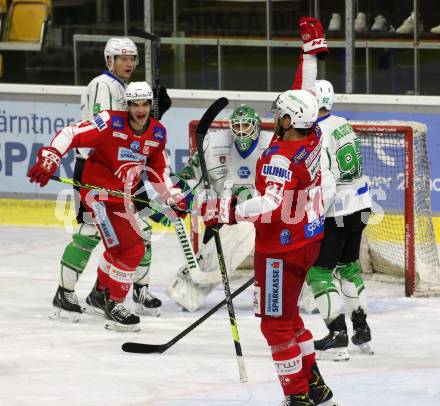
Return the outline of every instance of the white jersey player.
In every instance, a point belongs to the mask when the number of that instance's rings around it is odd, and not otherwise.
[[[108,70],[93,79],[87,87],[81,98],[81,115],[83,120],[92,120],[95,115],[103,110],[126,111],[127,107],[125,92],[128,81],[138,63],[138,56],[137,47],[130,38],[110,38],[106,44],[104,51],[104,58]],[[83,219],[84,209],[80,203],[77,218],[80,227],[77,233],[73,234],[73,239],[66,247],[62,257],[59,284],[53,303],[54,308],[50,318],[55,319],[60,319],[72,321],[78,321],[83,310],[79,305],[77,297],[74,291],[78,280],[87,265],[92,251],[98,244],[100,240],[98,233],[93,223]],[[133,296],[138,305],[138,312],[143,313],[157,315],[161,304],[159,299],[152,297],[148,290],[149,269],[151,258],[151,246],[150,241],[151,227],[146,221],[139,219],[146,247],[146,253],[135,273]],[[94,288],[85,301],[89,304],[86,309],[103,315],[104,297]],[[80,182],[86,158],[89,153],[90,149],[82,149],[77,151],[77,158],[74,171],[74,179]]]
[[[260,131],[261,120],[255,111],[249,106],[243,105],[233,111],[230,121],[230,129],[209,131],[204,142],[205,157],[211,184],[218,196],[228,193],[236,194],[239,200],[245,200],[253,195],[255,188],[255,170],[257,160],[270,143],[274,133],[267,131]],[[218,259],[214,239],[205,233],[198,257],[200,272],[189,272],[186,266],[181,267],[167,289],[168,295],[187,310],[194,311],[198,309],[207,295],[222,281],[218,266]],[[252,223],[243,222],[235,225],[225,225],[221,228],[220,233],[225,259],[226,268],[231,276],[242,263],[253,254],[255,231]],[[197,152],[190,159],[187,167],[179,174],[186,180],[193,179],[189,182],[196,188],[203,183]]]
[[[322,80],[316,81],[316,57],[312,55],[303,55],[299,71],[297,75],[303,88],[314,88],[320,109],[318,123],[322,131],[322,147],[321,162],[322,184],[325,214],[325,230],[318,259],[307,275],[307,283],[311,288],[319,310],[329,330],[329,334],[321,340],[315,341],[315,349],[320,359],[349,360],[347,329],[339,292],[334,282],[334,274],[339,283],[339,287],[350,314],[353,326],[352,342],[368,353],[372,353],[369,343],[371,336],[370,330],[366,321],[367,307],[364,282],[360,274],[359,251],[362,232],[366,225],[371,211],[371,200],[369,188],[369,180],[363,173],[359,141],[353,129],[346,119],[330,113],[334,98],[334,91],[330,82]]]

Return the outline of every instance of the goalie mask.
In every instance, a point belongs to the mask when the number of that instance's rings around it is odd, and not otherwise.
[[[246,152],[252,145],[254,141],[258,138],[260,130],[261,120],[255,110],[246,105],[241,105],[233,111],[230,120],[230,128],[233,134],[235,143],[240,152]]]
[[[334,90],[332,85],[330,81],[324,80],[317,80],[315,83],[315,88],[316,96],[318,103],[320,109],[324,108],[329,111],[331,110],[334,100]]]
[[[104,51],[105,62],[108,69],[112,72],[114,61],[115,56],[129,55],[134,56],[135,62],[135,66],[137,66],[139,61],[137,48],[135,44],[131,39],[124,37],[118,38],[110,38],[107,42]]]
[[[275,118],[277,127],[279,127],[279,120],[287,115],[291,121],[291,127],[298,129],[307,129],[313,126],[313,125],[317,119],[319,110],[317,101],[314,94],[306,90],[289,90],[280,94],[274,102],[272,106],[272,111]]]

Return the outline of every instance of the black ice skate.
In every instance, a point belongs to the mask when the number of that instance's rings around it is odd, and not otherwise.
[[[337,402],[333,398],[333,394],[330,388],[325,384],[324,380],[321,375],[316,363],[312,368],[312,377],[309,382],[309,393],[311,401],[313,405],[332,406],[337,406]]]
[[[281,402],[280,406],[313,406],[313,404],[310,399],[309,394],[294,394],[286,396],[282,403]]]
[[[351,319],[353,324],[353,328],[354,334],[351,339],[352,343],[357,346],[362,352],[370,355],[374,354],[370,343],[371,339],[371,331],[366,321],[367,316],[362,308],[359,307],[357,310],[353,311]]]
[[[348,338],[346,325],[344,315],[340,314],[337,318],[332,321],[328,326],[329,334],[322,339],[314,341],[314,343],[317,359],[320,360],[349,361],[348,344]]]
[[[105,316],[105,328],[111,330],[125,332],[135,332],[140,330],[140,321],[139,317],[131,313],[130,310],[121,303],[106,298]]]
[[[88,296],[87,295],[86,301],[87,305],[83,309],[83,311],[89,314],[96,316],[103,317],[105,312],[105,291],[98,289],[98,281],[96,281],[94,286],[92,290]]]
[[[146,315],[156,317],[160,316],[160,309],[162,302],[151,294],[148,289],[148,285],[142,285],[134,283],[133,286],[133,299],[136,304],[136,308],[135,313],[141,315]]]
[[[60,286],[59,286],[53,300],[53,310],[48,317],[53,320],[58,320],[72,322],[78,322],[81,314],[82,310],[78,302],[78,299],[75,293]]]

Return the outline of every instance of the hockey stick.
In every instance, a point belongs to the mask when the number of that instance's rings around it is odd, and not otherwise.
[[[135,36],[145,39],[150,40],[155,46],[155,67],[154,78],[156,91],[156,95],[153,101],[153,110],[155,119],[159,119],[159,99],[160,77],[160,38],[158,35],[150,33],[141,29],[136,28],[132,28],[129,30],[129,34]]]
[[[93,190],[101,190],[105,191],[110,195],[117,197],[126,198],[145,204],[154,213],[160,213],[166,216],[173,225],[185,258],[186,263],[189,271],[193,273],[201,272],[191,243],[187,232],[185,226],[183,219],[174,214],[170,208],[163,213],[149,205],[149,201],[141,198],[118,191],[88,184],[82,183],[73,179],[65,178],[56,176],[52,176],[51,179],[58,182],[67,184],[82,188]]]
[[[122,345],[122,350],[126,352],[133,353],[142,353],[146,354],[155,353],[162,353],[175,344],[212,315],[217,312],[220,308],[224,306],[227,302],[226,298],[225,298],[184,330],[176,336],[166,343],[162,344],[145,344],[141,343],[127,342]],[[254,278],[252,278],[231,294],[231,299],[236,297],[250,286],[254,282]]]
[[[214,226],[212,229],[216,246],[219,264],[227,307],[229,315],[234,343],[240,378],[240,382],[247,382],[247,375],[238,332],[238,328],[233,305],[228,278],[219,232],[219,228]],[[201,119],[196,129],[196,143],[205,190],[210,190],[211,188],[208,172],[204,155],[203,143],[208,130],[218,113],[226,107],[228,103],[228,99],[223,97],[218,99],[210,106]]]

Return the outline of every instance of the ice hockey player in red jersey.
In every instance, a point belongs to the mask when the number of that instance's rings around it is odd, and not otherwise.
[[[318,256],[324,223],[320,167],[321,141],[319,127],[315,124],[319,110],[315,94],[306,90],[288,90],[278,96],[273,106],[276,130],[274,140],[258,160],[256,170],[256,188],[261,195],[237,205],[233,197],[219,199],[214,202],[208,201],[202,207],[201,213],[207,226],[223,223],[233,224],[238,221],[253,221],[256,229],[254,302],[256,315],[261,318],[261,330],[271,349],[272,356],[285,397],[282,404],[287,406],[336,405],[331,391],[325,383],[316,364],[313,337],[310,331],[306,329],[300,315],[297,303],[307,272]],[[327,51],[323,30],[318,20],[302,20],[307,26],[300,26],[304,44],[303,52],[320,53]]]
[[[165,150],[166,130],[160,122],[149,116],[153,97],[152,88],[145,82],[131,82],[125,91],[129,111],[104,111],[96,115],[92,121],[81,121],[76,124],[64,128],[57,133],[48,147],[39,149],[37,163],[29,170],[30,181],[45,186],[60,165],[62,157],[72,148],[89,147],[94,149],[86,162],[82,178],[83,183],[119,191],[130,194],[134,193],[144,172],[163,202],[185,204],[181,194],[173,186],[169,175],[168,162]],[[105,328],[122,331],[139,331],[139,317],[131,313],[123,303],[132,283],[132,275],[144,254],[144,245],[136,219],[137,211],[130,200],[109,195],[104,191],[81,189],[80,193],[82,202],[91,213],[106,249],[98,265],[98,290],[106,291]]]

